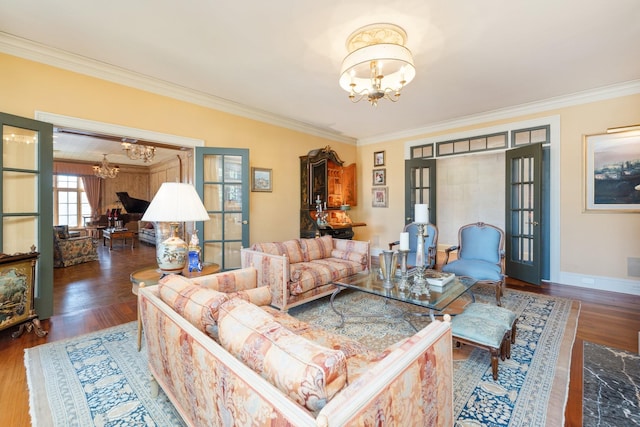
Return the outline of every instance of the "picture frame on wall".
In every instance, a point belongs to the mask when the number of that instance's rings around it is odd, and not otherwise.
[[[376,186],[385,185],[386,185],[386,169],[374,169],[373,172],[372,181],[372,185]]]
[[[372,207],[384,207],[384,208],[388,207],[388,187],[372,187]]]
[[[385,164],[385,151],[377,151],[379,152],[374,152],[374,166],[384,166]]]
[[[584,167],[585,211],[600,212],[640,212],[640,129],[632,131],[590,135],[583,136],[584,156]]]
[[[251,191],[256,192],[272,192],[272,169],[252,167],[251,170],[252,183],[251,187]]]

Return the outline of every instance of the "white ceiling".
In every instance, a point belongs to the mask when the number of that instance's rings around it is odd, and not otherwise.
[[[86,60],[131,76],[132,83],[142,76],[157,86],[164,85],[220,105],[222,109],[241,111],[246,115],[297,124],[361,143],[433,126],[448,121],[621,84],[640,81],[640,0],[486,0],[482,1],[388,0],[326,0],[321,2],[304,0],[242,1],[182,0],[151,0],[98,2],[70,0],[22,0],[0,2],[0,32],[42,45],[60,55],[75,54],[67,63],[79,64]],[[352,104],[338,84],[340,65],[346,53],[345,40],[351,32],[363,25],[385,21],[402,26],[408,34],[407,45],[413,53],[417,74],[397,103],[382,101],[376,109],[364,102]]]

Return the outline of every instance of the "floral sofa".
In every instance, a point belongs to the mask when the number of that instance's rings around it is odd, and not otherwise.
[[[54,268],[66,267],[86,262],[98,260],[97,245],[97,241],[89,236],[71,237],[67,225],[62,226],[54,226],[53,234],[54,254]]]
[[[152,376],[152,394],[157,393],[160,386],[188,425],[207,426],[251,425],[292,426],[420,425],[453,426],[452,343],[450,323],[435,321],[414,335],[378,353],[367,349],[357,341],[316,328],[269,306],[271,293],[267,287],[256,287],[258,273],[253,267],[191,279],[176,275],[164,277],[158,286],[141,287],[138,302]]]
[[[256,243],[250,247],[241,249],[241,267],[255,267],[258,271],[258,286],[269,286],[272,294],[272,305],[285,312],[290,308],[330,294],[336,289],[331,282],[370,269],[370,249],[369,242],[353,240],[336,239],[329,235],[310,239],[294,239],[282,242]]]

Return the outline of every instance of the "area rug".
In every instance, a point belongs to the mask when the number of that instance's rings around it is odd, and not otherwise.
[[[580,306],[578,301],[506,289],[502,302],[503,306],[513,311],[518,315],[516,344],[512,346],[511,359],[499,362],[499,376],[497,381],[493,381],[489,353],[483,349],[464,348],[454,351],[454,409],[457,427],[495,426],[526,427],[564,426],[564,411],[568,395],[571,352],[575,337]],[[381,349],[415,332],[410,324],[402,319],[388,319],[374,320],[365,317],[391,311],[387,305],[405,305],[401,303],[389,303],[383,299],[356,292],[351,293],[345,292],[343,297],[336,299],[336,308],[340,311],[363,314],[363,318],[348,319],[344,327],[340,327],[338,318],[326,301],[316,301],[289,311],[296,317],[329,330],[362,340],[371,348]],[[473,291],[477,302],[495,303],[495,289],[490,286],[476,286]],[[452,313],[459,312],[470,299],[464,296],[448,310]],[[424,327],[427,321],[413,316],[410,322],[419,327]]]
[[[609,427],[640,426],[640,355],[633,353],[585,341],[583,349],[584,366],[583,371],[583,427]]]
[[[531,426],[562,425],[568,387],[570,354],[575,332],[578,308],[569,300],[508,290],[502,300],[504,305],[518,314],[518,339],[512,350],[512,359],[500,363],[498,381],[492,381],[489,352],[476,349],[454,350],[454,401],[457,426]],[[35,427],[52,426],[177,426],[185,425],[162,391],[157,399],[151,398],[145,347],[138,353],[136,342],[136,322],[127,324],[67,340],[45,344],[25,351],[32,423]],[[348,319],[343,327],[338,326],[338,319],[325,298],[290,310],[290,314],[325,328],[364,341],[370,348],[381,349],[415,332],[410,324],[402,319],[382,319],[362,318]],[[354,292],[343,292],[336,299],[336,307],[371,315],[387,310],[395,303],[385,303],[383,299]],[[475,293],[479,301],[491,301],[493,289],[478,288]],[[412,323],[419,328],[425,325],[426,319],[411,317]],[[453,306],[452,313],[460,307]]]

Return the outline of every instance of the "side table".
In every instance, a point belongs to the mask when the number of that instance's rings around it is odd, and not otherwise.
[[[157,285],[159,281],[163,276],[162,271],[156,266],[150,266],[135,271],[130,274],[130,280],[132,284],[132,294],[137,295],[140,284],[144,284],[145,287]],[[203,276],[219,272],[220,266],[215,263],[203,263],[202,270],[198,272],[194,271],[190,273],[187,266],[181,273],[184,277],[190,278]],[[138,328],[138,335],[137,339],[138,351],[141,349],[142,327],[138,307],[138,314],[137,318]]]

